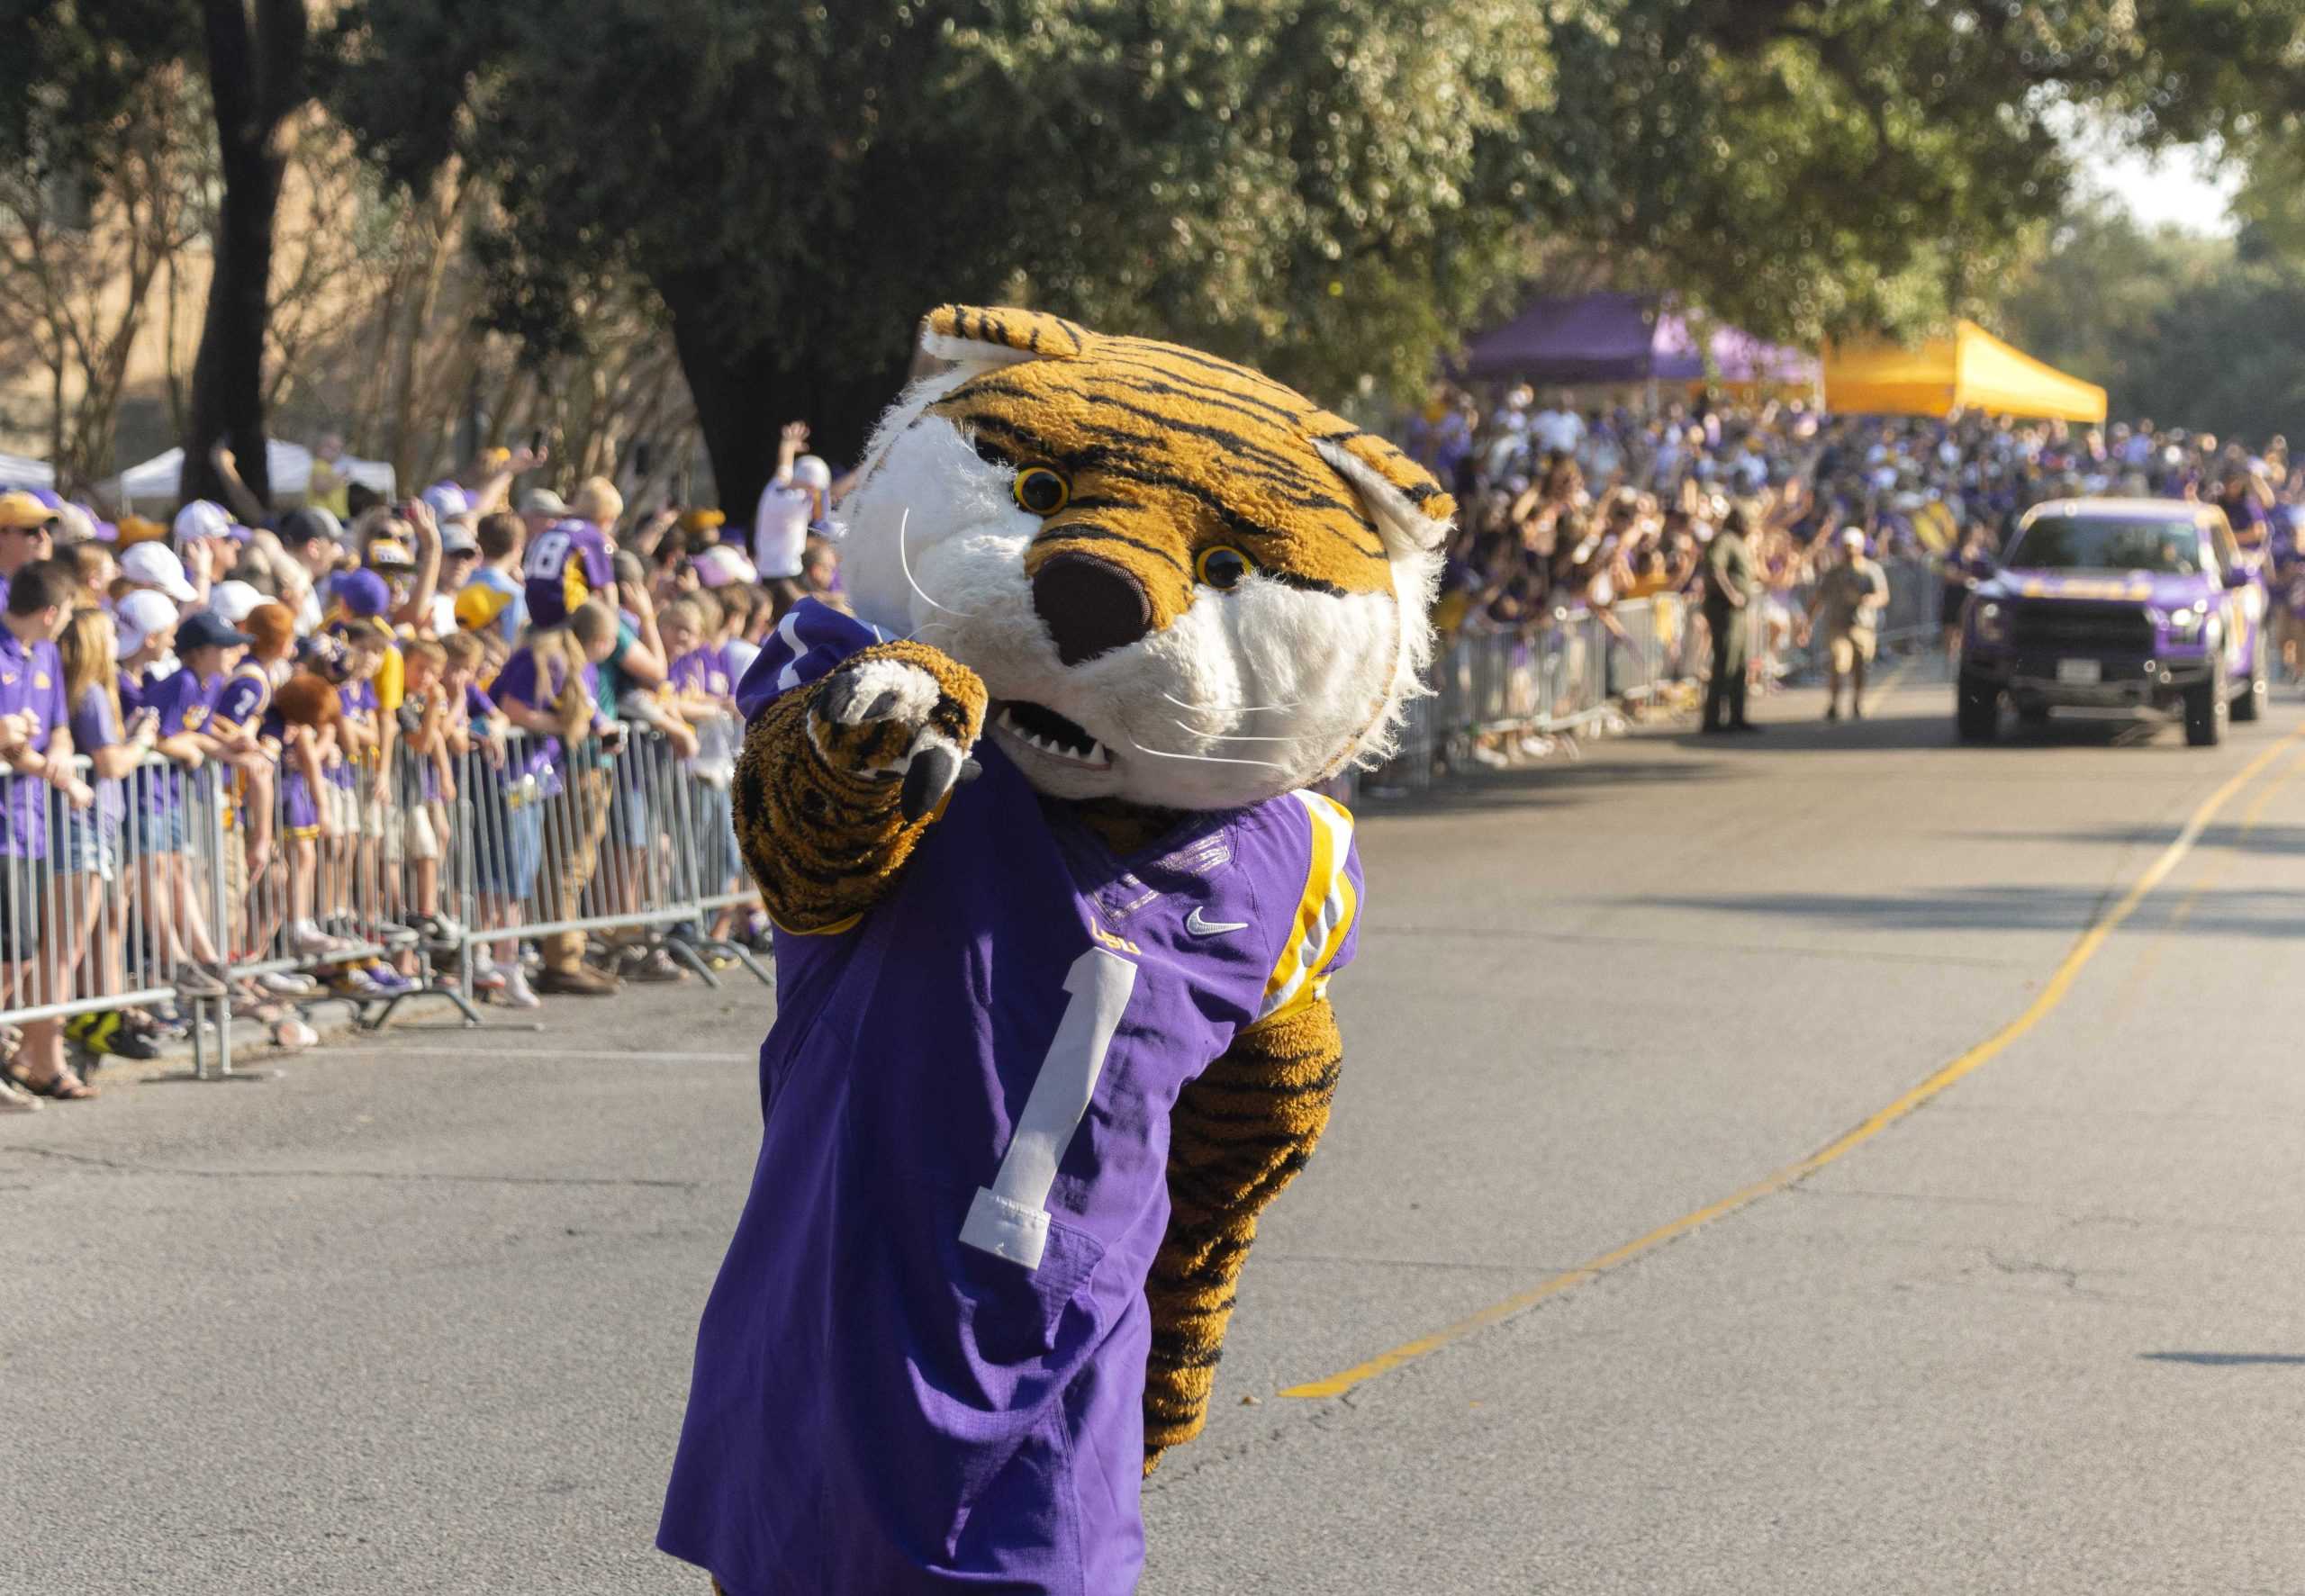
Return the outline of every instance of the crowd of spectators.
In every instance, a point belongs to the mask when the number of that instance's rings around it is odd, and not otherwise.
[[[440,877],[462,816],[485,816],[492,839],[472,883],[474,995],[526,1007],[544,994],[605,996],[626,979],[682,979],[660,939],[522,933],[525,908],[563,920],[592,874],[643,842],[610,834],[616,763],[637,726],[711,795],[718,884],[741,885],[726,794],[737,744],[733,690],[769,628],[804,595],[842,604],[829,515],[840,485],[794,422],[749,526],[668,503],[632,512],[603,477],[554,491],[543,451],[497,451],[401,502],[329,477],[303,505],[274,516],[240,484],[229,453],[214,456],[227,502],[190,501],[165,524],[0,486],[0,1009],[77,1008],[1,1030],[0,1111],[95,1096],[85,1076],[104,1055],[152,1056],[203,999],[265,1021],[284,1046],[312,1039],[299,1005],[329,991],[358,1001],[404,996],[433,977],[424,942],[458,933]],[[2290,671],[2305,664],[2305,565],[2296,552],[2305,475],[2277,436],[2258,448],[2140,421],[2105,428],[1969,415],[1945,421],[1829,416],[1796,399],[1586,407],[1517,386],[1484,401],[1445,385],[1400,427],[1401,440],[1460,500],[1438,616],[1448,635],[1527,634],[1586,617],[1620,636],[1626,605],[1663,598],[1686,650],[1726,609],[1723,567],[1749,587],[1750,680],[1767,685],[1818,614],[1867,617],[1884,592],[1873,560],[1932,573],[1948,632],[2019,514],[2044,498],[2119,493],[2216,500],[2273,578]],[[226,856],[218,892],[188,821],[188,777],[208,768]],[[671,933],[764,945],[765,925],[737,912]],[[402,879],[390,913],[417,935],[380,943],[372,881],[387,870]],[[167,990],[149,1005],[92,1001],[137,987]]]
[[[396,502],[339,482],[276,516],[247,491],[227,451],[214,456],[227,501],[189,501],[165,524],[0,484],[0,1006],[21,1016],[0,1032],[0,1112],[96,1096],[86,1077],[105,1056],[151,1057],[212,1005],[265,1022],[282,1046],[308,1044],[307,1005],[330,994],[366,1003],[422,990],[445,947],[471,945],[474,996],[525,1008],[547,994],[603,996],[625,981],[686,978],[658,935],[522,934],[523,911],[565,919],[590,879],[651,842],[610,833],[609,812],[635,799],[619,763],[641,731],[703,801],[714,838],[710,890],[742,896],[727,794],[738,739],[734,690],[771,627],[803,596],[843,605],[829,520],[834,476],[794,423],[750,526],[670,504],[629,511],[613,482],[596,476],[556,492],[544,450],[492,451],[464,472]],[[485,826],[467,936],[440,879],[460,823]],[[765,950],[767,928],[755,911],[733,906],[709,925],[673,925],[671,936]],[[104,995],[166,989],[155,1001],[104,1005]],[[20,1017],[53,1005],[69,1017]]]
[[[1856,558],[1896,564],[1903,579],[1933,582],[1939,591],[1929,607],[1951,647],[1968,590],[1985,575],[2021,511],[2047,498],[2113,494],[2212,500],[2224,508],[2245,549],[2261,550],[2291,619],[2305,615],[2305,570],[2296,553],[2305,474],[2278,435],[2256,446],[2142,420],[2102,428],[1970,413],[1940,419],[1828,415],[1800,398],[1701,396],[1661,406],[1577,404],[1566,391],[1542,400],[1525,384],[1482,398],[1444,383],[1397,429],[1403,445],[1454,491],[1461,509],[1443,582],[1440,622],[1451,633],[1523,632],[1587,616],[1614,632],[1627,601],[1678,595],[1691,633],[1702,632],[1711,549],[1721,528],[1735,518],[1755,576],[1753,648],[1747,668],[1758,686],[1780,678],[1808,636],[1812,595],[1826,573]],[[2305,627],[2292,623],[2285,658],[2295,672]]]

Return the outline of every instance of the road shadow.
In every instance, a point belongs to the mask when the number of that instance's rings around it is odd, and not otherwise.
[[[1827,721],[1821,717],[1788,720],[1762,708],[1758,720],[1764,729],[1760,735],[1707,735],[1692,726],[1666,739],[1675,744],[1712,753],[1733,751],[1742,754],[1891,752],[1956,748],[1983,756],[2042,750],[2126,750],[2146,747],[2190,753],[2175,722],[2159,717],[2115,716],[2055,718],[2037,726],[2023,726],[2005,716],[1999,734],[1991,744],[1964,744],[1957,737],[1949,707],[1943,715],[1898,714]]]
[[[2000,832],[1975,830],[1932,833],[1937,839],[1972,843],[2076,843],[2120,847],[2162,847],[2176,834],[2174,827],[2139,825]],[[2291,825],[2246,826],[2228,821],[2207,827],[2198,836],[2196,846],[2275,856],[2305,855],[2305,825]]]
[[[2139,1360],[2202,1366],[2305,1366],[2305,1354],[2210,1352],[2206,1351],[2156,1351],[2138,1354]]]
[[[2109,898],[2104,891],[2045,887],[1995,886],[1903,894],[1848,895],[1776,893],[1710,896],[1670,896],[1589,900],[1598,904],[1818,923],[1876,930],[1995,933],[2053,931],[2078,933],[2098,919]],[[2226,935],[2266,940],[2289,940],[2305,933],[2305,921],[2297,893],[2265,889],[2229,888],[2195,893],[2181,900],[2151,897],[2139,905],[2123,926],[2128,931],[2177,931],[2194,935]]]
[[[1574,760],[1557,755],[1535,763],[1503,769],[1474,767],[1437,776],[1428,788],[1396,792],[1364,786],[1354,800],[1355,812],[1402,816],[1478,810],[1579,806],[1608,792],[1630,789],[1700,784],[1719,779],[1724,772],[1716,762],[1695,760],[1662,762],[1626,759],[1592,751],[1589,744],[1584,758]],[[1621,742],[1596,745],[1603,749],[1625,745]]]

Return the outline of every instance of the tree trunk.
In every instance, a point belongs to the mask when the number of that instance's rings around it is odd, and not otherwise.
[[[790,419],[805,419],[811,428],[809,450],[830,461],[836,475],[857,464],[872,424],[903,387],[908,356],[875,369],[839,347],[812,345],[800,350],[735,347],[703,306],[710,304],[709,284],[668,276],[655,281],[671,313],[674,342],[711,464],[719,507],[732,523],[749,526],[761,494],[774,469],[780,428]]]
[[[179,498],[224,498],[222,485],[210,461],[211,450],[221,442],[235,452],[240,476],[258,500],[270,503],[262,369],[268,312],[274,230],[285,156],[281,124],[304,100],[303,62],[308,22],[303,0],[257,0],[253,23],[244,0],[203,0],[207,71],[218,131],[221,187],[210,293],[194,368]]]

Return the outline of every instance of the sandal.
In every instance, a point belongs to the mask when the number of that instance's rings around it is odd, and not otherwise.
[[[100,1090],[86,1084],[68,1067],[46,1082],[30,1080],[20,1072],[12,1072],[11,1078],[17,1087],[35,1096],[64,1101],[92,1100],[101,1095]]]

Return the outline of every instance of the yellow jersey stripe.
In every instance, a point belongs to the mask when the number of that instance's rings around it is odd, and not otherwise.
[[[1288,939],[1266,986],[1259,1023],[1293,1013],[1318,996],[1326,966],[1338,951],[1357,911],[1357,898],[1346,872],[1352,824],[1349,812],[1334,801],[1301,790],[1294,795],[1305,807],[1311,823],[1311,858],[1306,881]]]
[[[1304,804],[1311,819],[1311,859],[1306,880],[1283,953],[1269,978],[1265,991],[1269,1003],[1302,973],[1301,947],[1306,928],[1316,923],[1338,864],[1334,822],[1308,794],[1300,792],[1295,795]]]

